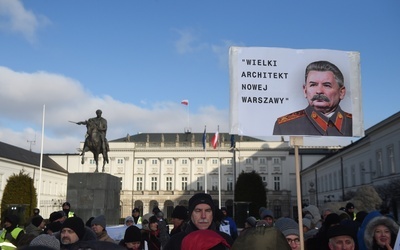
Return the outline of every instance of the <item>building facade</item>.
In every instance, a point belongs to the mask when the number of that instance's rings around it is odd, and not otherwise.
[[[123,217],[130,215],[133,208],[139,207],[143,214],[150,213],[153,207],[158,206],[169,219],[173,209],[177,205],[188,205],[188,201],[193,194],[206,191],[213,196],[216,204],[232,209],[234,201],[233,196],[235,181],[241,172],[250,172],[254,171],[260,174],[267,190],[267,207],[274,211],[276,217],[287,216],[292,216],[294,210],[297,206],[294,158],[293,150],[286,141],[267,142],[244,136],[235,136],[235,148],[232,147],[231,135],[224,133],[220,133],[220,145],[214,149],[209,142],[213,134],[206,134],[206,148],[203,147],[203,133],[149,133],[147,134],[139,134],[110,141],[109,163],[105,167],[105,172],[121,178],[122,185],[121,196],[121,213]],[[91,153],[87,152],[84,158],[84,164],[81,164],[81,160],[78,155],[68,155],[68,159],[63,155],[52,155],[53,159],[71,173],[78,172],[94,172],[96,167]],[[331,149],[312,148],[308,149],[301,149],[303,167],[308,166],[330,153]],[[98,166],[102,164],[101,158]]]
[[[400,111],[390,117],[375,125],[365,131],[365,136],[357,141],[343,148],[333,155],[328,156],[305,169],[301,172],[302,184],[302,195],[303,199],[308,199],[313,204],[320,206],[327,202],[336,201],[343,201],[348,192],[355,192],[359,187],[367,185],[377,187],[387,184],[393,181],[400,181]],[[398,207],[400,196],[394,193],[389,204],[393,209],[397,217],[399,216]]]
[[[43,155],[42,164],[42,168],[40,168],[40,154],[36,153],[1,142],[0,143],[0,198],[3,197],[3,193],[9,177],[22,171],[30,176],[34,181],[34,185],[41,202],[37,201],[40,208],[40,214],[47,219],[51,212],[58,210],[60,210],[62,204],[65,200],[66,196],[68,173],[64,168],[59,165],[46,155]]]

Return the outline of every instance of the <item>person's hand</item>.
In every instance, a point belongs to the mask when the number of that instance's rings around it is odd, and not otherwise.
[[[393,250],[393,249],[390,245],[389,243],[391,243],[387,241],[385,245],[386,249],[389,250]]]

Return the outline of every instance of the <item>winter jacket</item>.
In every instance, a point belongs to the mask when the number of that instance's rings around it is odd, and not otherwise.
[[[41,228],[37,227],[31,223],[25,228],[26,235],[27,234],[31,234],[35,236],[37,236],[42,233],[43,230]]]
[[[377,211],[372,211],[365,217],[361,225],[357,234],[357,238],[359,250],[367,250],[364,240],[364,234],[367,224],[374,218],[378,216],[383,216]]]
[[[116,243],[108,234],[106,230],[103,230],[98,236],[97,234],[97,239],[100,241],[105,241],[109,242]]]
[[[274,227],[260,226],[256,226],[258,227],[248,229],[245,235],[238,237],[232,246],[231,250],[241,250],[245,249],[258,250],[292,250],[286,239],[281,232]]]
[[[387,249],[385,248],[381,248],[377,245],[375,240],[374,237],[374,232],[376,227],[380,225],[382,225],[387,226],[391,233],[391,240],[390,244],[393,249],[394,246],[399,228],[399,225],[392,219],[388,217],[384,216],[378,216],[369,221],[365,229],[364,236],[364,241],[367,249],[370,250],[374,250]]]

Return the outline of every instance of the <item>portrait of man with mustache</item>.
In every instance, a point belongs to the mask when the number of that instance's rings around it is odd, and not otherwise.
[[[304,97],[308,100],[308,107],[302,110],[297,111],[278,118],[275,123],[273,135],[311,135],[334,136],[352,136],[352,114],[342,110],[339,104],[344,98],[346,93],[346,88],[344,85],[344,78],[342,73],[337,66],[327,61],[318,61],[310,63],[306,68],[305,73],[305,82],[303,86]]]

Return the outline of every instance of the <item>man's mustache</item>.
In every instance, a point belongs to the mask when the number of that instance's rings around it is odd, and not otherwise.
[[[311,99],[311,101],[321,101],[330,102],[330,99],[326,96],[322,94],[318,94],[314,95]]]

